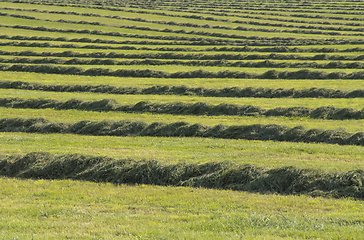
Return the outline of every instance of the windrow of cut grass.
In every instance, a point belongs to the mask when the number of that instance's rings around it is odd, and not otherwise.
[[[0,63],[14,63],[37,64],[75,65],[121,65],[119,66],[128,65],[145,65],[162,66],[166,65],[187,66],[198,66],[227,67],[256,68],[273,68],[278,69],[287,68],[332,69],[364,69],[364,65],[361,61],[351,62],[334,61],[321,63],[316,61],[306,62],[279,61],[279,62],[267,60],[263,61],[237,61],[217,60],[213,61],[207,60],[169,60],[171,59],[163,60],[150,59],[140,60],[118,60],[114,58],[112,59],[86,59],[74,58],[70,59],[60,58],[51,58],[29,57],[21,58],[15,57],[0,57]],[[364,56],[360,56],[361,59]]]
[[[268,88],[277,89],[281,88],[286,89],[291,89],[293,88],[299,90],[310,88],[329,88],[338,91],[353,91],[364,88],[364,84],[362,80],[351,80],[345,79],[327,80],[315,79],[311,80],[307,79],[296,80],[288,79],[290,80],[258,79],[244,79],[244,80],[233,78],[212,78],[208,79],[194,78],[175,79],[163,78],[134,78],[128,77],[118,78],[107,76],[92,76],[70,75],[60,75],[54,74],[52,75],[40,73],[4,72],[0,71],[0,79],[5,81],[18,82],[16,81],[27,82],[34,84],[59,85],[89,85],[93,86],[104,85],[132,88],[145,88],[161,86],[185,86],[194,88],[218,89],[239,87],[242,88]]]
[[[73,84],[75,85],[48,84],[20,81],[0,81],[0,89],[12,89],[31,90],[57,92],[69,92],[100,93],[130,95],[180,95],[197,96],[210,97],[255,98],[364,98],[364,89],[358,89],[349,91],[321,88],[297,89],[293,88],[289,89],[278,88],[280,89],[262,87],[258,88],[250,87],[245,88],[235,87],[228,87],[220,89],[212,89],[201,87],[189,87],[185,85],[177,86],[161,86],[159,85],[145,88],[133,87],[121,87],[109,85],[88,85]]]
[[[316,108],[319,106],[334,106],[338,108],[347,108],[362,109],[362,98],[356,98],[339,99],[331,98],[277,98],[273,99],[267,98],[221,98],[197,96],[181,95],[134,95],[112,94],[102,93],[104,94],[85,93],[79,92],[75,97],[75,93],[69,92],[54,92],[12,89],[0,89],[0,98],[11,98],[36,99],[41,98],[58,101],[67,101],[76,99],[83,101],[100,101],[106,99],[112,99],[123,105],[134,105],[142,101],[147,101],[159,103],[168,103],[179,102],[193,104],[203,102],[214,105],[224,104],[243,105],[252,105],[267,109],[272,109],[281,107],[286,108],[297,107]]]
[[[364,190],[362,186],[364,179],[364,172],[360,170],[341,173],[326,172],[308,169],[300,169],[293,167],[287,167],[275,169],[265,169],[250,165],[238,165],[225,162],[214,162],[203,164],[188,164],[164,165],[156,161],[117,160],[105,157],[93,157],[78,155],[54,155],[38,152],[40,153],[31,153],[24,156],[10,156],[0,158],[0,172],[2,176],[24,178],[59,179],[73,179],[100,182],[109,182],[117,184],[147,184],[167,186],[180,186],[238,190],[265,193],[292,194],[309,194],[315,196],[352,197],[359,199],[364,199]]]
[[[33,35],[35,36],[13,35],[12,36],[6,35],[0,35],[0,39],[5,39],[2,43],[4,47],[8,44],[13,46],[20,45],[24,46],[37,47],[37,44],[42,47],[51,47],[58,48],[69,47],[70,43],[78,43],[71,46],[74,48],[87,48],[87,47],[95,49],[99,48],[102,49],[118,49],[141,50],[173,51],[176,52],[180,51],[185,52],[196,51],[233,52],[265,52],[282,53],[291,52],[295,53],[302,52],[308,53],[315,52],[313,53],[354,52],[363,52],[364,46],[359,44],[353,45],[329,45],[320,47],[300,46],[291,47],[287,46],[260,47],[238,46],[233,47],[229,46],[217,47],[205,46],[203,42],[197,43],[193,46],[185,46],[187,45],[191,45],[191,42],[173,42],[152,41],[144,42],[144,43],[136,41],[121,41],[100,39],[82,38],[74,38],[58,37],[56,38],[48,36],[41,36]],[[145,44],[142,46],[134,46],[130,45],[126,46],[116,46],[114,45],[131,44],[140,45]],[[148,45],[166,45],[162,47],[154,47]],[[171,47],[168,45],[177,45],[178,43],[182,46]],[[63,44],[54,44],[54,42],[60,42]],[[91,44],[103,44],[101,45],[89,45]],[[17,42],[21,40],[22,42]]]
[[[50,108],[60,110],[71,110],[69,109],[92,111],[117,111],[134,113],[137,112],[143,113],[145,112],[157,114],[190,115],[203,115],[212,116],[216,115],[245,116],[280,116],[289,117],[310,118],[336,120],[353,119],[359,120],[364,118],[364,109],[358,110],[351,108],[339,108],[331,106],[315,108],[299,107],[292,107],[288,108],[280,107],[267,110],[258,106],[248,105],[221,104],[217,105],[212,105],[205,102],[199,102],[192,104],[179,102],[163,103],[154,103],[147,101],[141,101],[134,105],[123,105],[112,99],[105,99],[97,101],[87,101],[72,99],[65,102],[57,100],[39,98],[37,99],[9,98],[0,98],[0,107],[43,109]]]
[[[211,51],[203,52],[199,51],[193,52],[169,52],[157,50],[147,50],[143,49],[139,50],[131,49],[120,49],[111,51],[107,49],[98,49],[95,52],[95,49],[79,48],[79,49],[66,45],[67,51],[63,48],[48,48],[44,45],[41,49],[42,44],[33,46],[29,43],[30,47],[22,46],[6,46],[0,52],[1,55],[6,56],[39,57],[48,57],[59,58],[63,57],[84,58],[122,59],[148,59],[153,60],[157,59],[182,60],[190,60],[194,61],[199,60],[213,60],[222,62],[227,61],[235,61],[242,60],[247,61],[270,60],[283,61],[287,60],[292,61],[326,61],[322,63],[326,63],[329,61],[339,61],[334,64],[338,65],[347,64],[340,61],[361,61],[364,59],[362,52],[343,53],[335,53],[337,52],[320,54],[308,53],[267,53],[265,52],[253,54],[249,52],[217,52]],[[27,43],[23,45],[29,45]]]
[[[298,126],[302,126],[306,129],[319,129],[345,131],[353,133],[356,132],[362,132],[364,125],[364,120],[352,120],[354,119],[336,121],[332,120],[306,118],[273,116],[269,117],[243,116],[233,116],[221,115],[217,116],[195,115],[179,115],[163,114],[141,113],[130,113],[110,111],[106,112],[82,111],[74,110],[34,109],[10,108],[0,107],[0,113],[3,118],[33,118],[38,117],[47,119],[56,123],[66,121],[69,123],[74,123],[86,120],[95,121],[110,121],[124,119],[128,119],[132,121],[157,122],[171,123],[176,122],[187,122],[191,124],[201,124],[211,126],[222,124],[227,126],[240,125],[252,125],[256,124],[267,125],[271,124],[276,125],[284,125],[293,128]]]
[[[126,65],[120,66],[107,66],[110,68],[94,68],[96,65],[86,65],[82,68],[77,66],[77,65],[65,67],[61,65],[23,64],[0,64],[0,71],[25,72],[31,72],[55,74],[77,75],[92,76],[136,77],[171,78],[222,78],[261,79],[364,79],[364,71],[355,71],[355,69],[346,69],[339,71],[335,71],[335,69],[326,69],[319,71],[312,69],[306,69],[295,71],[285,71],[269,70],[269,68],[259,68],[259,72],[254,68],[239,68],[240,71],[231,71],[232,68],[223,68],[187,66],[183,66],[184,72],[178,71],[182,69],[180,66],[177,70],[172,64],[169,68],[164,67],[163,69],[169,71],[160,71],[161,66],[154,66],[134,65],[130,66]]]
[[[354,133],[349,133],[342,129],[333,130],[313,129],[308,130],[300,126],[292,128],[286,126],[270,124],[266,125],[256,124],[252,125],[226,126],[221,124],[211,127],[197,123],[192,125],[185,122],[176,122],[168,124],[160,122],[156,122],[151,124],[141,121],[131,121],[127,120],[95,122],[86,120],[72,124],[64,122],[52,122],[42,118],[33,118],[29,119],[19,118],[4,118],[0,120],[0,131],[5,132],[55,133],[66,133],[101,136],[141,136],[174,137],[201,137],[231,139],[266,140],[318,143],[325,143],[345,145],[355,145],[364,146],[364,132]]]

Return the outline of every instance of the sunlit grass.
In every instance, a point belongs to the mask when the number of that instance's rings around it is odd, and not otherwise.
[[[296,196],[263,195],[241,192],[201,189],[149,186],[143,185],[133,186],[83,182],[67,180],[24,180],[1,178],[0,200],[0,215],[3,220],[0,224],[0,238],[7,239],[68,239],[113,239],[160,238],[161,236],[172,239],[232,239],[236,238],[259,239],[313,238],[328,239],[351,237],[358,240],[362,237],[363,205],[359,202],[348,199],[339,200]]]
[[[267,168],[274,168],[286,166],[290,166],[340,172],[364,168],[362,157],[364,153],[364,148],[360,146],[343,146],[332,144],[298,143],[267,141],[258,141],[223,139],[197,138],[153,137],[124,137],[102,136],[89,136],[69,134],[45,134],[23,133],[4,133],[0,134],[0,146],[2,150],[2,154],[11,155],[17,154],[24,155],[31,152],[48,152],[54,154],[68,154],[77,153],[85,155],[104,156],[123,159],[128,158],[137,160],[146,159],[155,159],[165,164],[186,163],[202,163],[227,161],[239,164],[252,164],[256,166]]]

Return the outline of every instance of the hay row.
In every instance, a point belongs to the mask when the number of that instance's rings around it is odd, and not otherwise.
[[[311,62],[276,62],[267,60],[258,62],[246,61],[235,61],[217,60],[213,61],[209,60],[204,61],[198,60],[191,61],[175,60],[158,60],[154,59],[136,60],[128,60],[120,61],[112,59],[82,59],[76,58],[67,60],[60,58],[17,58],[0,58],[0,63],[12,63],[35,64],[46,64],[69,65],[123,65],[150,65],[161,66],[165,65],[198,66],[230,67],[262,68],[306,68],[329,69],[364,69],[364,62],[353,62],[347,63],[339,61],[333,61],[325,63]]]
[[[343,61],[350,60],[348,61],[360,61],[364,60],[364,55],[339,55],[319,54],[312,56],[308,56],[293,54],[276,53],[266,54],[234,54],[218,53],[214,54],[194,53],[182,53],[166,52],[162,51],[157,53],[152,52],[138,53],[127,53],[105,52],[89,52],[85,53],[74,51],[52,52],[38,52],[29,50],[25,51],[8,51],[0,50],[0,55],[21,56],[53,57],[63,57],[86,58],[104,58],[111,59],[118,58],[151,60],[158,59],[171,59],[191,60],[195,61],[202,60],[212,60],[226,62],[223,60],[264,60],[268,61],[266,65],[275,64],[268,60],[294,60],[311,61],[320,60]],[[47,44],[43,43],[36,43],[27,42],[23,43],[19,43],[19,46],[40,47],[47,47]],[[60,48],[69,48],[73,49],[74,44],[60,46]],[[334,62],[335,66],[346,64],[341,62]],[[355,67],[357,66],[348,64],[349,67]],[[123,50],[135,50],[130,48],[129,48]],[[312,64],[310,63],[298,63],[301,64]],[[359,62],[355,64],[363,65]],[[288,63],[280,63],[284,65]],[[79,47],[75,46],[76,50]],[[295,64],[294,62],[289,64]],[[3,44],[7,45],[8,43]]]
[[[350,197],[358,199],[364,199],[364,170],[357,170],[341,173],[320,171],[311,169],[302,169],[294,167],[284,167],[272,169],[267,169],[250,165],[240,165],[227,162],[214,162],[202,164],[193,163],[189,164],[184,163],[171,165],[161,163],[155,160],[116,159],[105,157],[96,157],[74,154],[54,155],[42,152],[36,152],[21,156],[0,156],[0,175],[8,177],[44,179],[70,179],[97,182],[108,182],[116,184],[149,184],[167,186],[180,186],[200,188],[227,189],[242,191],[265,193],[292,194],[296,195],[303,194],[314,196],[337,197],[335,198]]]
[[[149,35],[127,34],[123,34],[119,32],[105,32],[97,30],[91,30],[85,29],[81,30],[69,29],[62,29],[41,27],[37,27],[17,25],[6,25],[0,24],[0,27],[7,28],[23,29],[28,30],[47,32],[72,33],[76,33],[96,35],[119,37],[137,38],[144,39],[169,40],[174,41],[206,41],[208,45],[218,45],[222,43],[232,45],[268,46],[279,46],[283,45],[287,46],[310,45],[325,45],[332,44],[330,45],[345,44],[363,44],[364,40],[359,38],[355,39],[304,39],[294,38],[272,37],[274,38],[252,36],[234,35],[204,32],[187,32],[183,30],[180,30],[174,33],[189,34],[187,33],[196,35],[198,33],[204,37],[194,38],[196,37],[176,36],[157,36]],[[221,40],[217,37],[226,38]],[[253,40],[256,42],[248,41],[246,40]],[[207,38],[212,37],[214,38]],[[225,39],[230,38],[232,39]]]
[[[351,91],[346,91],[321,88],[314,88],[298,90],[299,89],[277,89],[260,87],[258,88],[249,87],[245,88],[235,87],[229,87],[221,89],[211,89],[200,87],[189,87],[184,85],[180,86],[154,86],[145,88],[129,87],[122,87],[107,85],[52,85],[20,81],[0,81],[0,89],[14,89],[59,92],[81,92],[98,93],[138,95],[185,95],[211,97],[237,97],[241,98],[245,97],[264,98],[284,98],[288,97],[295,98],[364,98],[364,89],[359,89]]]
[[[57,65],[24,65],[20,64],[10,65],[0,64],[0,71],[31,72],[53,74],[80,75],[89,76],[103,76],[126,77],[135,77],[168,78],[239,78],[243,79],[247,78],[252,79],[364,79],[364,71],[350,73],[340,72],[332,72],[303,70],[295,71],[288,71],[280,72],[276,70],[270,70],[261,74],[257,74],[253,72],[243,72],[224,70],[226,71],[212,72],[201,70],[171,73],[169,72],[157,71],[149,69],[141,70],[133,70],[124,69],[114,70],[106,68],[91,68],[86,70],[79,67],[65,67]]]
[[[349,119],[355,119],[357,120],[364,119],[364,109],[358,110],[351,108],[340,108],[332,106],[325,106],[317,108],[299,107],[290,107],[288,108],[280,107],[268,110],[260,108],[259,106],[247,105],[223,104],[215,105],[203,102],[191,103],[176,102],[166,103],[154,103],[147,101],[142,101],[135,104],[123,105],[112,99],[105,99],[97,101],[85,101],[74,99],[63,102],[59,100],[46,99],[0,98],[0,106],[4,107],[41,109],[50,108],[60,110],[70,109],[92,111],[118,111],[132,113],[137,112],[146,113],[185,115],[208,115],[212,116],[216,115],[245,116],[274,116],[297,117],[307,117],[317,119],[342,120]]]
[[[0,35],[0,39],[31,41],[33,42],[5,42],[1,43],[1,46],[8,46],[6,45],[15,46],[43,47],[66,48],[75,48],[110,49],[133,50],[160,51],[185,52],[196,51],[196,49],[184,47],[169,47],[169,45],[205,45],[206,42],[199,43],[198,41],[190,42],[183,41],[181,42],[176,41],[165,43],[166,42],[148,41],[121,41],[100,39],[80,38],[75,38],[71,39],[64,37],[52,38],[52,37],[30,36],[32,37],[27,36],[17,35],[16,36]],[[257,48],[248,46],[240,47],[225,46],[223,47],[213,47],[202,49],[198,49],[199,52],[248,52],[281,53],[286,53],[290,52],[295,53],[301,52],[308,53],[322,53],[345,52],[363,52],[364,49],[360,47],[341,49],[328,47],[318,48],[303,48],[282,46],[262,47]],[[39,43],[32,41],[47,41],[79,43],[101,43],[105,45],[82,46],[71,44],[51,44],[47,42]],[[166,46],[150,48],[148,47],[122,46],[114,46],[106,45],[104,44],[119,45],[125,44],[140,45],[164,45]],[[9,55],[12,52],[8,52]]]
[[[349,133],[343,130],[334,130],[312,129],[308,130],[300,126],[292,128],[286,126],[273,124],[265,125],[260,124],[233,126],[226,126],[221,124],[214,126],[208,126],[197,123],[192,125],[185,122],[177,122],[166,124],[167,123],[156,122],[149,124],[143,121],[134,121],[126,120],[114,121],[108,120],[97,122],[86,120],[72,124],[68,123],[52,122],[42,118],[4,118],[0,120],[0,132],[17,132],[40,133],[62,133],[88,135],[103,136],[134,136],[169,137],[197,137],[216,138],[231,139],[266,140],[313,143],[324,143],[346,145],[355,145],[364,146],[364,132],[354,133]]]

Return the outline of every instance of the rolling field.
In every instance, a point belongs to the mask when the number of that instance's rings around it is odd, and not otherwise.
[[[66,1],[47,0],[33,1],[0,1],[0,200],[0,239],[364,239],[364,161],[364,3],[356,1],[331,1],[291,2],[228,0],[200,1]]]

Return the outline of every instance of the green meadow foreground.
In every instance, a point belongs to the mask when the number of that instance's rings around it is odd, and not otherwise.
[[[54,154],[69,154],[76,153],[84,155],[105,156],[116,158],[127,158],[139,160],[148,159],[154,159],[166,164],[222,162],[227,161],[243,165],[252,164],[260,167],[273,168],[285,166],[293,166],[305,169],[316,169],[339,172],[362,169],[364,165],[362,161],[363,150],[362,146],[341,146],[330,144],[293,143],[285,142],[220,139],[160,137],[121,137],[95,136],[82,136],[70,134],[40,134],[18,133],[0,133],[2,154],[11,155],[24,155],[33,152],[48,152]]]
[[[362,235],[364,206],[361,202],[350,199],[337,199],[315,198],[304,196],[283,196],[271,194],[264,195],[224,190],[213,190],[176,187],[164,187],[141,185],[117,185],[74,181],[70,180],[24,180],[1,178],[0,202],[2,218],[7,220],[0,223],[0,238],[7,239],[119,239],[163,239],[167,238],[180,239],[346,239],[360,239]]]
[[[364,239],[364,61],[364,4],[355,0],[293,2],[229,0],[225,1],[136,1],[126,0],[84,1],[68,0],[67,5],[56,0],[25,1],[0,0],[0,239]]]

